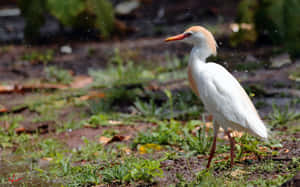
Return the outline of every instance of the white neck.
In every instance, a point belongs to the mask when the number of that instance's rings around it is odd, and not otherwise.
[[[202,45],[195,45],[192,49],[190,56],[189,63],[193,63],[197,61],[199,62],[206,63],[206,58],[210,56],[212,54],[210,49]]]

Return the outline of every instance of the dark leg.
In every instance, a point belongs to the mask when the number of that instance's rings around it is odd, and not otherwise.
[[[231,152],[230,151],[231,155],[231,160],[230,164],[231,168],[233,167],[235,154],[234,155],[234,150],[235,142],[233,138],[231,136],[229,131],[226,132],[230,142]]]
[[[214,155],[216,148],[216,144],[217,136],[219,128],[219,125],[215,125],[214,128],[214,135],[213,144],[211,148],[210,154],[208,160],[207,167],[205,168],[209,168],[211,163],[211,161]]]

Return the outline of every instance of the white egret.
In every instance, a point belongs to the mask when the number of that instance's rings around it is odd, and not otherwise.
[[[213,117],[215,121],[214,126],[214,136],[213,143],[206,168],[209,168],[216,148],[216,141],[219,128],[222,127],[229,139],[231,150],[231,167],[233,166],[234,158],[234,139],[230,136],[229,128],[235,130],[244,131],[256,136],[267,139],[268,135],[267,130],[263,122],[260,118],[253,104],[245,91],[240,84],[225,68],[218,64],[210,62],[206,64],[206,58],[217,53],[217,44],[212,34],[206,29],[200,26],[192,26],[181,34],[167,38],[165,41],[172,41],[181,40],[193,45],[188,64],[188,78],[191,88],[202,101],[206,109]]]

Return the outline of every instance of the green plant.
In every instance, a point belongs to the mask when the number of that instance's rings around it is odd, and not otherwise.
[[[22,60],[28,61],[32,63],[43,63],[45,65],[49,62],[53,60],[54,55],[54,51],[52,50],[47,50],[44,52],[32,51],[31,53],[27,53],[23,55]]]
[[[141,132],[134,140],[132,146],[137,148],[137,145],[149,144],[151,143],[161,145],[168,145],[178,147],[185,150],[190,151],[194,153],[206,154],[211,146],[212,138],[212,130],[207,133],[205,132],[204,127],[197,126],[203,122],[197,121],[191,121],[183,125],[176,121],[172,120],[168,123],[164,122],[159,124],[159,126],[151,132]],[[197,128],[199,128],[198,132],[194,133],[192,131]]]
[[[161,106],[162,107],[157,106],[153,98],[152,98],[149,103],[145,102],[144,103],[141,99],[137,99],[134,104],[135,107],[137,111],[141,113],[143,116],[152,117],[161,118],[166,117],[167,114],[165,105]]]
[[[130,108],[133,104],[136,99],[136,97],[140,94],[141,90],[139,88],[127,89],[126,86],[122,86],[114,88],[105,90],[104,95],[105,93],[105,97],[100,99],[92,100],[88,101],[88,105],[90,110],[92,114],[97,114],[101,113],[102,114],[115,112],[126,111],[130,111]]]
[[[77,149],[72,151],[73,155],[73,160],[76,161],[88,161],[100,159],[105,159],[107,155],[105,151],[104,152],[103,147],[100,143],[89,141],[87,138],[83,137],[84,144],[85,145],[80,148],[82,149]],[[111,156],[110,158],[112,158]]]
[[[163,176],[163,172],[161,168],[160,167],[160,161],[154,160],[139,159],[133,158],[127,158],[121,163],[112,167],[104,169],[101,173],[101,175],[103,182],[108,183],[117,183],[122,184],[136,181],[153,182],[155,176],[156,177],[161,177]]]
[[[183,144],[187,149],[188,150],[195,152],[199,154],[206,154],[210,148],[212,144],[213,138],[213,133],[211,128],[208,132],[207,134],[206,131],[206,127],[199,127],[195,135],[189,132],[189,129],[195,129],[199,123],[198,121],[192,121],[187,125],[191,126],[189,128],[185,128],[184,130],[185,140]]]
[[[110,2],[106,0],[66,0],[62,1],[58,0],[30,0],[26,1],[20,0],[18,2],[26,21],[25,32],[25,36],[30,39],[35,39],[39,34],[40,27],[44,24],[45,20],[45,14],[48,12],[59,20],[63,25],[67,26],[71,26],[77,28],[96,28],[100,30],[104,38],[109,37],[114,29],[114,15],[113,8]]]
[[[283,125],[292,120],[296,119],[297,115],[293,112],[290,111],[288,105],[285,106],[285,109],[280,109],[276,104],[272,104],[273,112],[268,115],[270,116],[268,116],[271,121],[270,120],[270,125],[274,127],[272,128],[275,128],[281,125]]]
[[[141,65],[136,65],[133,61],[129,61],[127,62],[122,58],[118,49],[115,49],[114,54],[111,59],[108,68],[103,70],[90,70],[89,73],[93,78],[94,80],[94,87],[110,87],[134,84],[137,84],[148,81],[154,78],[154,74],[143,66]]]
[[[70,72],[70,71],[58,68],[59,67],[53,66],[49,66],[47,67],[46,67],[44,71],[45,71],[45,80],[48,82],[55,83],[70,84],[72,82],[73,78]]]

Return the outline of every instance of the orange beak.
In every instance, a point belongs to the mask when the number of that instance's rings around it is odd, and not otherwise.
[[[175,36],[168,37],[166,40],[165,38],[165,42],[173,41],[185,39],[183,38],[187,37],[187,35],[183,33],[184,34],[180,34]]]

